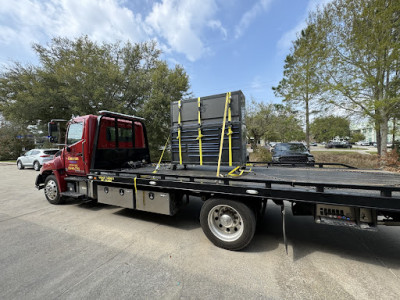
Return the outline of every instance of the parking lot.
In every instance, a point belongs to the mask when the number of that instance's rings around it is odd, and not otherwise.
[[[104,205],[70,201],[66,204],[57,206],[51,205],[46,201],[42,191],[37,191],[34,187],[35,178],[38,173],[31,169],[20,170],[13,164],[0,164],[0,186],[0,299],[77,299],[81,298],[98,299],[122,298],[205,299],[225,298],[320,299],[400,299],[400,227],[380,227],[378,232],[367,232],[347,228],[316,225],[311,217],[292,217],[289,208],[286,227],[289,245],[287,256],[283,242],[280,208],[270,204],[253,241],[244,251],[232,252],[217,248],[208,241],[201,229],[198,220],[202,202],[195,198],[175,216],[170,217]]]

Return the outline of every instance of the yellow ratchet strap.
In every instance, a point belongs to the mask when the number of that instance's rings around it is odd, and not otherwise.
[[[229,142],[229,166],[232,166],[232,136],[233,132],[232,129],[232,125],[231,120],[232,122],[231,109],[231,92],[229,92],[228,95],[229,102],[228,103],[228,124],[229,126],[227,136],[228,134]]]
[[[250,164],[246,164],[246,166],[250,166],[251,168],[248,170],[243,169],[238,172],[240,173],[234,173],[239,170],[240,166],[237,167],[232,170],[228,173],[228,176],[236,177],[241,176],[245,173],[247,174],[252,172],[252,165]]]
[[[198,97],[198,137],[195,139],[199,140],[199,149],[200,165],[203,165],[202,150],[202,137],[203,137],[201,129],[201,104],[200,97]]]
[[[178,102],[178,134],[177,138],[179,142],[179,155],[180,165],[182,165],[182,157],[181,140],[181,108],[182,104],[180,99]]]
[[[235,168],[228,173],[228,175],[234,177],[241,176],[243,174],[244,170],[242,170],[238,173],[240,174],[235,174],[236,171],[239,170],[240,166],[239,166]]]
[[[137,187],[136,183],[137,177],[135,177],[134,179],[134,183],[135,195],[135,199],[137,195]]]
[[[157,165],[156,166],[155,170],[151,173],[157,173],[158,169],[159,171],[160,166],[163,156],[168,144],[170,136],[168,136],[168,137],[163,150]]]
[[[220,169],[222,154],[224,139],[225,132],[226,118],[227,110],[229,99],[229,94],[231,93],[227,93],[226,96],[226,100],[225,104],[223,121],[221,133],[220,147],[219,152],[218,164],[216,177],[219,177],[220,175]]]

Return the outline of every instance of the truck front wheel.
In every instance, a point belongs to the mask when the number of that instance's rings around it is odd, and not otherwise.
[[[50,175],[45,179],[44,191],[46,198],[50,204],[60,204],[63,202],[63,198],[61,197],[56,177],[54,175]]]
[[[256,220],[254,212],[252,209],[243,203],[236,201],[225,199],[208,199],[202,207],[200,215],[200,221],[203,231],[210,241],[219,247],[230,250],[239,250],[245,248],[251,241],[254,235],[256,226]]]

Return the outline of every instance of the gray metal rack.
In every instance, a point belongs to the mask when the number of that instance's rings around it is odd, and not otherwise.
[[[222,165],[243,166],[246,164],[246,129],[244,124],[245,102],[245,97],[241,91],[236,91],[228,94],[230,97],[225,94],[221,94],[173,102],[171,106],[171,118],[172,122],[171,131],[171,140],[172,162],[174,164],[216,165],[218,163],[221,140],[221,135],[225,117],[225,125],[221,163]]]

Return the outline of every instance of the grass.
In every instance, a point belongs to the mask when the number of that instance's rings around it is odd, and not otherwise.
[[[378,152],[376,151],[365,151],[366,153],[371,154],[376,154],[377,156]]]
[[[5,161],[0,161],[1,162],[12,163],[16,163],[16,160],[3,160]]]
[[[371,155],[354,152],[340,151],[315,151],[313,153],[316,162],[335,163],[340,163],[364,169],[375,169],[379,168],[379,158],[377,154],[371,154]]]

